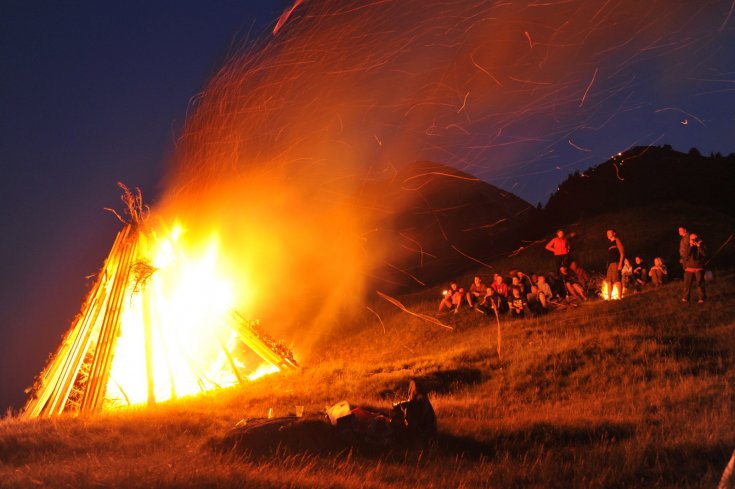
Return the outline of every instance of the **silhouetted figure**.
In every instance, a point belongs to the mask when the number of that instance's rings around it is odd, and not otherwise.
[[[436,436],[436,416],[432,406],[426,394],[420,384],[413,379],[409,382],[408,399],[393,405],[391,416],[391,426],[398,441],[411,442],[415,441],[424,442]]]
[[[684,292],[682,302],[689,302],[692,285],[695,284],[698,297],[698,303],[703,304],[706,298],[705,282],[704,278],[705,260],[707,254],[706,249],[701,239],[695,233],[691,233],[689,241],[689,250],[684,262]]]
[[[685,227],[679,227],[678,232],[680,236],[679,249],[680,262],[682,269],[686,268],[684,264],[688,255],[689,251],[690,243],[690,238],[689,233]]]
[[[639,290],[643,288],[646,284],[648,280],[648,271],[646,265],[644,261],[640,256],[635,256],[635,264],[633,270],[633,278],[635,283],[635,287]]]
[[[615,230],[609,229],[606,234],[609,241],[607,265],[607,269],[605,281],[608,285],[608,299],[612,299],[613,291],[616,286],[622,297],[621,271],[623,266],[624,256],[624,249],[622,243],[616,234]]]

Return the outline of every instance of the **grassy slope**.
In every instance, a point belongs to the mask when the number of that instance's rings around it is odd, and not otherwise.
[[[374,305],[382,323],[371,312],[324,337],[301,371],[212,395],[142,410],[111,413],[98,417],[29,421],[7,418],[0,422],[0,487],[241,487],[714,487],[735,445],[735,318],[735,274],[721,274],[709,289],[711,299],[705,308],[677,303],[680,282],[615,303],[594,302],[527,321],[503,322],[503,358],[496,356],[496,324],[471,311],[442,318],[456,328],[448,331],[401,312],[384,302]],[[441,447],[378,458],[345,454],[335,457],[281,454],[264,462],[217,454],[208,449],[208,441],[219,438],[241,418],[263,416],[271,406],[278,417],[303,404],[308,412],[321,412],[325,405],[345,399],[353,403],[387,408],[393,400],[402,397],[410,375],[430,379],[442,438]],[[415,311],[432,314],[436,306],[436,290],[404,298]],[[515,260],[528,260],[528,266],[544,257],[533,249]],[[517,263],[504,262],[502,271]]]

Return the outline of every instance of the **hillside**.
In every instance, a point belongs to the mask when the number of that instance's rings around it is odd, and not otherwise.
[[[544,208],[544,219],[548,222],[560,224],[571,223],[582,217],[589,217],[626,208],[643,206],[680,200],[712,208],[735,217],[731,188],[735,177],[735,153],[725,157],[719,155],[703,156],[694,148],[687,153],[676,152],[669,146],[646,146],[633,148],[583,172],[576,172],[560,185]]]
[[[591,218],[578,220],[563,227],[567,234],[574,233],[574,237],[570,238],[573,256],[578,262],[591,271],[602,273],[606,264],[608,242],[606,236],[606,229],[615,228],[625,247],[626,255],[630,257],[641,256],[647,263],[651,263],[654,257],[661,257],[670,269],[672,276],[681,277],[682,271],[678,264],[678,227],[683,225],[702,236],[709,250],[711,258],[708,267],[715,270],[729,269],[735,266],[735,217],[701,205],[676,201],[658,203],[600,214]],[[553,269],[553,260],[551,254],[543,248],[553,235],[553,231],[535,242],[526,242],[521,252],[503,259],[503,266],[510,268],[518,268],[528,273],[549,271]]]
[[[438,163],[422,161],[391,169],[388,175],[383,175],[365,183],[359,193],[358,200],[361,205],[379,218],[366,225],[365,245],[369,249],[381,249],[384,263],[374,271],[374,285],[382,290],[406,291],[419,285],[445,279],[457,270],[465,271],[477,267],[476,256],[484,257],[506,253],[517,246],[521,229],[536,216],[537,210],[526,201],[463,172]]]
[[[683,224],[702,234],[713,256],[707,267],[715,271],[706,306],[680,304],[681,280],[610,303],[594,299],[577,307],[564,307],[537,318],[514,321],[502,316],[499,322],[471,310],[436,316],[442,285],[422,287],[420,292],[396,296],[411,313],[377,297],[361,312],[319,332],[310,353],[295,351],[303,369],[288,375],[276,375],[219,392],[142,409],[107,412],[96,417],[25,421],[8,414],[0,422],[0,487],[263,487],[407,488],[424,487],[671,487],[715,487],[735,446],[735,320],[731,314],[735,307],[735,218],[730,212],[700,203],[658,200],[563,221],[572,238],[573,255],[588,269],[599,272],[605,264],[605,229],[616,227],[630,256],[664,257],[676,277],[677,227]],[[553,260],[543,247],[549,235],[508,253],[518,230],[506,215],[548,219],[521,200],[462,174],[431,163],[420,163],[397,175],[380,195],[369,190],[364,204],[406,209],[404,213],[386,214],[374,239],[394,240],[410,236],[391,259],[405,268],[383,278],[408,289],[407,272],[433,282],[439,276],[454,276],[466,287],[475,272],[488,277],[517,267],[529,273],[551,271]],[[359,445],[329,449],[322,442],[323,431],[294,441],[277,432],[255,444],[231,444],[228,432],[248,419],[289,415],[303,408],[307,418],[320,419],[326,406],[347,399],[351,404],[387,412],[393,402],[403,399],[410,378],[417,378],[427,387],[438,418],[438,438],[427,446],[366,450]],[[483,267],[457,252],[449,243],[470,255],[474,252],[489,261]],[[434,316],[449,328],[424,320],[412,313]],[[430,239],[443,232],[452,239]],[[498,242],[498,253],[487,246]]]
[[[112,412],[98,417],[27,421],[7,417],[0,422],[0,487],[356,487],[715,487],[735,444],[735,426],[730,421],[735,408],[735,274],[728,272],[709,285],[709,304],[682,307],[678,300],[679,282],[612,303],[598,301],[521,322],[502,319],[502,360],[496,353],[497,325],[474,311],[439,318],[456,328],[450,331],[406,314],[383,300],[337,331],[324,333],[301,371],[287,376],[275,376],[212,395],[161,405],[153,409]],[[227,431],[242,419],[265,416],[270,408],[279,417],[304,406],[307,415],[322,413],[325,406],[345,399],[356,405],[387,409],[392,401],[404,398],[407,381],[413,376],[428,384],[439,422],[439,440],[425,450],[411,449],[375,454],[347,451],[335,454],[289,451],[288,443],[265,457],[248,456],[239,448],[217,451]],[[414,312],[435,313],[438,289],[404,299]],[[493,264],[504,272],[511,264],[503,261]]]

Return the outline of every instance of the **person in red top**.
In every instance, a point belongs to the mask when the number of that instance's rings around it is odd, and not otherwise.
[[[501,312],[506,312],[508,309],[508,286],[501,275],[497,274],[494,276],[494,280],[491,286],[494,292],[492,300],[496,308]]]
[[[562,266],[566,266],[570,251],[570,245],[565,236],[564,231],[560,229],[556,232],[556,236],[546,245],[545,249],[553,253],[556,265],[555,269],[557,270]]]

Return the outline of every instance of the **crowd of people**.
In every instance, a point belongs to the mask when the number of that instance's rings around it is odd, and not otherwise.
[[[513,318],[522,318],[540,315],[559,307],[576,306],[592,297],[601,296],[605,299],[615,299],[648,287],[660,287],[668,280],[669,271],[661,257],[655,257],[651,266],[640,256],[634,256],[632,260],[626,255],[624,246],[614,229],[607,229],[608,248],[606,271],[601,281],[596,280],[571,256],[572,248],[570,242],[563,230],[558,230],[545,247],[554,257],[555,270],[544,273],[527,274],[517,269],[511,270],[506,277],[495,272],[489,284],[479,275],[474,276],[472,284],[466,289],[454,280],[443,294],[438,310],[458,312],[464,308],[476,310],[484,314],[506,314]],[[705,275],[706,248],[698,235],[680,226],[679,256],[684,275],[684,288],[681,302],[687,302],[695,296],[700,305],[706,300]]]

